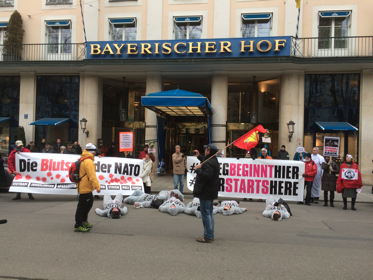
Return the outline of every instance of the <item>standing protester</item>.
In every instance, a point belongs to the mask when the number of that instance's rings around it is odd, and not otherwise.
[[[88,215],[92,207],[94,201],[92,192],[95,190],[99,193],[100,191],[100,185],[96,175],[96,171],[94,163],[94,157],[96,153],[96,146],[90,143],[88,143],[82,153],[80,160],[80,166],[79,175],[80,181],[77,185],[79,196],[79,200],[76,211],[75,218],[75,222],[74,231],[79,232],[88,232],[93,227],[88,221]]]
[[[36,146],[34,141],[30,141],[28,145],[25,147],[31,151],[29,152],[35,152],[35,153],[39,152],[39,150]]]
[[[197,242],[205,243],[209,243],[214,241],[214,229],[213,206],[213,200],[218,198],[220,165],[216,157],[217,156],[212,156],[218,152],[217,146],[210,144],[205,147],[204,156],[200,155],[198,150],[193,151],[201,162],[202,163],[194,167],[197,174],[193,192],[194,197],[198,197],[200,200],[200,208],[204,230],[204,236],[196,239]],[[204,162],[202,161],[207,160]]]
[[[306,153],[304,160],[305,166],[305,172],[303,175],[303,176],[305,180],[306,196],[305,203],[307,205],[312,205],[310,204],[311,200],[311,196],[313,183],[315,176],[317,173],[317,166],[313,160],[311,159],[311,155],[310,153]]]
[[[175,152],[172,156],[173,172],[173,177],[174,189],[179,189],[180,192],[183,193],[184,182],[184,178],[186,167],[186,161],[185,157],[183,153],[181,153],[181,148],[178,144],[175,147]]]
[[[140,177],[142,178],[144,186],[144,191],[145,193],[150,194],[151,192],[151,182],[152,184],[151,178],[151,174],[153,167],[153,163],[155,160],[154,155],[151,153],[147,154],[149,153],[145,154],[145,158],[143,160],[143,168],[139,176]]]
[[[39,142],[38,148],[39,152],[43,152],[41,151],[45,148],[46,142],[47,144],[46,138],[42,138],[40,144]]]
[[[262,148],[261,151],[261,153],[259,157],[257,158],[262,159],[272,159],[272,157],[268,155],[268,150],[266,148]]]
[[[311,198],[312,202],[317,203],[318,200],[320,196],[321,187],[322,183],[322,178],[323,172],[322,165],[325,161],[324,157],[319,154],[319,150],[317,146],[312,149],[312,153],[311,157],[317,166],[317,173],[315,177],[313,182],[312,189]]]
[[[63,146],[62,142],[60,138],[58,138],[57,137],[56,142],[53,148],[55,153],[61,153],[61,146]]]
[[[54,153],[54,152],[53,148],[50,144],[46,143],[43,150],[40,152],[45,153]]]
[[[286,149],[285,145],[282,145],[280,151],[278,153],[278,159],[285,160],[289,160],[290,158],[289,154],[286,150]]]
[[[4,188],[8,188],[11,186],[14,176],[9,173],[5,168],[4,165],[4,161],[0,154],[0,187]]]
[[[79,141],[75,141],[72,146],[72,150],[73,150],[75,154],[80,154],[78,155],[82,154],[82,149],[79,143],[77,142]]]
[[[351,196],[351,210],[356,210],[355,205],[357,194],[356,190],[362,188],[362,179],[358,164],[353,161],[352,155],[346,154],[345,161],[341,164],[339,174],[337,181],[337,186],[336,188],[338,193],[342,193],[343,201],[344,205],[342,209],[347,210],[347,198]]]
[[[149,146],[147,145],[145,145],[143,151],[140,152],[138,158],[140,159],[144,159],[146,155],[147,153],[148,155],[148,150]]]
[[[30,150],[26,148],[23,147],[23,143],[21,140],[17,140],[15,143],[15,149],[10,152],[8,159],[8,168],[10,173],[14,175],[16,175],[16,154],[22,152],[30,152]],[[20,200],[21,198],[21,193],[17,193],[13,200]],[[28,196],[30,200],[34,200],[33,194],[29,193]]]
[[[322,181],[322,189],[324,192],[324,206],[328,206],[328,192],[330,192],[330,207],[334,207],[334,192],[336,189],[336,182],[339,171],[339,167],[335,160],[331,157],[325,157],[326,162],[322,163],[323,172]]]
[[[298,147],[296,153],[294,155],[293,160],[300,161],[304,161],[304,158],[306,153],[303,147]]]
[[[69,143],[68,142],[65,152],[65,154],[75,154],[74,150],[73,149],[73,144]]]

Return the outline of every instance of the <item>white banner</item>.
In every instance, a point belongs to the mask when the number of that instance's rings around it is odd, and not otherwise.
[[[288,201],[303,201],[304,189],[304,182],[303,175],[305,167],[304,163],[299,161],[281,160],[267,160],[257,159],[255,160],[243,158],[238,159],[234,158],[220,158],[219,156],[218,160],[220,164],[220,186],[219,197],[243,198],[266,199],[271,196],[277,198],[282,198]],[[188,187],[192,192],[196,179],[196,174],[194,168],[200,161],[195,157],[187,157],[187,164],[188,171],[187,176],[187,183]]]
[[[324,139],[324,144],[323,155],[326,156],[335,157],[339,157],[340,141],[340,137],[331,137],[325,136]]]
[[[71,164],[79,159],[80,155],[38,153],[20,153],[16,155],[16,169],[18,173],[13,182],[9,192],[20,192],[42,194],[52,194],[73,195],[77,195],[76,184],[69,180],[68,172]],[[135,190],[143,190],[143,184],[142,180],[139,176],[143,167],[143,161],[138,159],[107,157],[95,157],[96,174],[101,186],[101,191],[100,195],[108,194],[113,195],[120,193],[124,195],[130,195]]]
[[[358,180],[358,170],[350,168],[343,168],[341,174],[342,172],[342,179],[347,180]]]

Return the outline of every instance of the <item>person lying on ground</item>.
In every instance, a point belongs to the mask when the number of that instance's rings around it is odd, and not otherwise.
[[[106,217],[114,219],[118,219],[122,216],[127,215],[128,211],[127,207],[123,206],[123,195],[121,194],[117,194],[113,200],[110,195],[104,195],[103,204],[103,209],[97,208],[95,210],[96,214],[102,217]]]
[[[231,201],[219,201],[217,207],[217,213],[221,213],[223,215],[227,216],[235,214],[241,214],[247,211],[247,209],[245,208],[240,208],[238,202],[234,200],[229,200]]]
[[[271,218],[274,221],[279,221],[283,219],[287,219],[290,218],[291,214],[290,208],[288,206],[286,202],[281,199],[277,200],[271,197],[266,200],[266,207],[264,211],[263,212],[263,216],[267,218]]]
[[[184,203],[179,200],[179,199],[175,197],[172,197],[167,200],[160,206],[159,207],[159,211],[165,213],[167,213],[173,216],[175,216],[179,214],[179,213],[183,213],[185,211],[185,207]]]

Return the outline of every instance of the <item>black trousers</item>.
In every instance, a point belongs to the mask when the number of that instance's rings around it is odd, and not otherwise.
[[[92,193],[89,193],[85,194],[80,194],[79,196],[79,200],[76,211],[75,218],[75,227],[77,227],[82,226],[85,221],[86,223],[88,219],[88,215],[93,205],[94,199]]]
[[[150,194],[151,192],[151,187],[150,186],[146,186],[144,182],[144,191],[145,193]]]
[[[306,193],[306,197],[305,201],[306,203],[310,203],[311,201],[311,194],[312,186],[313,182],[311,181],[305,181]]]

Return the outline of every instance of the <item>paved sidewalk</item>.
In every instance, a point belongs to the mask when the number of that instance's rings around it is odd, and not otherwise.
[[[154,180],[152,186],[152,192],[158,192],[161,190],[168,189],[172,189],[173,187],[173,183],[172,176],[170,175],[165,175],[163,176],[154,176]],[[357,198],[357,202],[360,203],[373,203],[373,201],[372,186],[364,186],[361,193],[358,194]],[[187,187],[186,180],[185,178],[184,183],[184,193],[187,195],[191,195],[192,193]],[[342,201],[342,198],[340,194],[336,193],[335,200],[336,201]],[[323,196],[319,198],[323,201]]]

